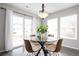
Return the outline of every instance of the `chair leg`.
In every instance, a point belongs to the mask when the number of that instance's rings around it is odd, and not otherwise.
[[[31,56],[33,54],[29,53],[28,52],[28,56]]]
[[[58,56],[60,56],[60,52],[58,52]]]
[[[33,53],[29,53],[29,56],[35,56],[36,54],[34,51]]]
[[[49,56],[51,56],[51,53],[49,51]]]
[[[27,52],[26,55],[27,56],[35,56],[36,54],[36,52],[31,53]]]
[[[35,52],[34,53],[33,51],[32,56],[35,56]]]
[[[26,56],[29,56],[29,53],[27,53]]]
[[[60,56],[60,53],[58,52],[53,52],[53,56]]]
[[[33,55],[36,56],[37,51],[36,53],[35,51]]]
[[[53,55],[51,53],[51,52],[48,51],[49,56]]]

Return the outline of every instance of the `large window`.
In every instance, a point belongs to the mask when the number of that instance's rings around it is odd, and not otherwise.
[[[48,27],[48,36],[49,34],[53,36],[51,37],[52,39],[50,40],[57,39],[58,30],[57,32],[58,28],[58,19],[56,18],[52,19],[51,19],[47,21]]]
[[[53,19],[49,19],[47,22],[48,26],[48,34],[49,34],[53,35],[53,39],[61,38],[66,39],[72,39],[76,40],[77,38],[77,14],[75,14],[71,15],[62,17],[59,18],[61,19],[55,18]],[[59,21],[58,22],[58,20],[59,20]]]
[[[26,17],[24,20],[24,39],[29,39],[30,41],[30,36],[32,33],[32,18],[30,18]]]
[[[60,19],[60,38],[71,39],[77,39],[77,15],[75,14],[73,15],[62,17]]]
[[[19,15],[15,14],[13,14],[12,25],[12,34],[13,46],[15,47],[21,45],[23,45],[23,17]]]
[[[12,35],[11,33],[12,37],[13,47],[14,47],[18,46],[23,45],[24,41],[23,43],[23,39],[30,39],[31,30],[32,18],[32,17],[27,16],[29,17],[27,17],[23,15],[15,13],[14,12],[12,19]]]

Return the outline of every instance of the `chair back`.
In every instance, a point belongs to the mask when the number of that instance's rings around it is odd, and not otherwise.
[[[32,48],[31,44],[29,40],[24,40],[25,45],[25,49],[29,52],[34,52]]]
[[[29,36],[34,37],[37,35],[33,34]]]
[[[56,45],[55,51],[53,52],[59,52],[61,50],[62,40],[64,39],[59,39]]]

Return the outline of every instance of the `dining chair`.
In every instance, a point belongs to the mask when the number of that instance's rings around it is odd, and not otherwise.
[[[31,35],[29,36],[31,37],[35,37],[37,35],[33,34]]]
[[[46,44],[47,49],[49,52],[53,52],[53,55],[59,56],[62,44],[62,40],[64,39],[59,39],[56,44],[55,46],[55,44],[47,45]]]
[[[48,37],[54,37],[54,35],[50,34],[48,34]]]
[[[36,40],[36,35],[35,34],[31,34],[30,36],[31,40]]]
[[[34,55],[35,55],[36,52],[40,50],[39,49],[35,51],[36,50],[33,50],[32,46],[29,40],[24,40],[25,46],[26,52],[27,50],[27,55],[31,55],[29,54]]]

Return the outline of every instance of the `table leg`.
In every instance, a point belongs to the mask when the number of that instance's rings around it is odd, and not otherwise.
[[[38,56],[39,52],[40,54],[41,49],[37,52],[36,56]]]
[[[47,50],[43,49],[44,54],[46,57],[48,53]]]

